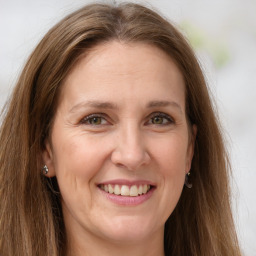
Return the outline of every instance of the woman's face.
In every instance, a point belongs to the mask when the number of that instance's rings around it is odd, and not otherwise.
[[[193,141],[194,135],[189,136],[189,130],[185,112],[185,87],[182,74],[170,57],[156,47],[144,44],[127,44],[114,41],[96,47],[74,67],[63,84],[58,107],[52,128],[51,143],[47,143],[43,158],[49,169],[48,175],[57,177],[62,199],[63,214],[67,232],[75,237],[96,237],[110,241],[123,242],[141,241],[158,237],[162,241],[165,222],[174,209],[180,197],[184,184],[185,174],[189,171],[193,152]]]

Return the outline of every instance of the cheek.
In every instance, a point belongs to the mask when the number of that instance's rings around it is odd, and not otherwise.
[[[104,149],[103,145],[98,141],[82,134],[69,135],[65,134],[56,134],[54,143],[54,166],[57,180],[58,180],[59,187],[63,200],[63,202],[67,209],[75,214],[72,210],[77,209],[78,212],[84,209],[89,209],[93,203],[93,191],[95,186],[94,179],[99,172],[104,162],[106,155],[106,151],[100,149]],[[84,197],[87,199],[83,201]]]
[[[158,174],[160,179],[159,182],[158,193],[159,197],[158,204],[158,209],[161,214],[161,220],[163,221],[163,225],[170,215],[171,215],[177,204],[181,195],[184,186],[185,174],[186,159],[187,151],[187,140],[185,136],[178,136],[177,133],[174,133],[164,139],[159,140],[160,143],[152,147],[152,155],[154,157],[156,164],[155,169]]]
[[[179,198],[183,188],[185,179],[186,164],[187,154],[187,141],[186,137],[180,136],[174,136],[161,142],[161,147],[155,147],[154,150],[155,159],[157,159],[158,171],[161,177],[163,186],[161,187],[161,191],[163,203],[163,206],[167,204],[172,208],[168,210],[171,212],[174,208]]]
[[[102,161],[100,158],[104,158],[103,152],[100,151],[100,147],[99,143],[89,139],[84,136],[72,135],[66,135],[58,134],[55,138],[54,162],[54,166],[56,175],[59,185],[60,189],[64,193],[65,190],[74,191],[72,192],[78,191],[82,188],[86,190],[90,189],[89,185],[91,180],[96,174],[100,168]]]
[[[54,154],[54,163],[56,168],[56,172],[63,172],[63,170],[74,174],[81,175],[88,173],[88,170],[94,170],[93,166],[100,163],[99,159],[103,152],[99,150],[103,146],[95,140],[91,139],[86,136],[71,135],[69,136],[60,136],[56,137],[56,143]]]
[[[152,156],[153,154],[156,160],[157,158],[157,163],[162,167],[161,169],[163,173],[163,175],[168,176],[183,175],[185,174],[185,170],[187,157],[187,138],[184,136],[180,136],[174,135],[160,141],[162,143],[158,143],[159,146],[152,146]]]

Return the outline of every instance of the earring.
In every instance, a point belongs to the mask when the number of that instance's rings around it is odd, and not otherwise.
[[[46,175],[47,175],[49,171],[47,165],[44,165],[42,169],[43,174]]]
[[[188,182],[190,181],[188,181],[190,174],[190,172],[188,172],[185,177],[185,186],[190,189],[192,188],[192,184]]]

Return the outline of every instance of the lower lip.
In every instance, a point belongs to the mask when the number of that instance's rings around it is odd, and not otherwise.
[[[141,194],[143,195],[133,197],[131,196],[124,196],[112,194],[106,192],[100,189],[100,190],[108,200],[112,201],[114,203],[119,205],[132,206],[140,205],[141,204],[148,200],[152,195],[155,189],[156,188],[152,188],[145,194]]]

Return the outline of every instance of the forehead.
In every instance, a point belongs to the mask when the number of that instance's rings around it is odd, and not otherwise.
[[[97,45],[81,57],[69,74],[64,82],[61,92],[60,103],[67,98],[70,100],[75,100],[75,98],[90,97],[102,98],[111,96],[121,100],[125,96],[134,98],[143,91],[145,98],[150,97],[167,97],[171,95],[173,98],[182,96],[184,102],[185,87],[182,74],[173,60],[165,52],[154,46],[143,43],[125,43],[114,41],[104,43]]]

